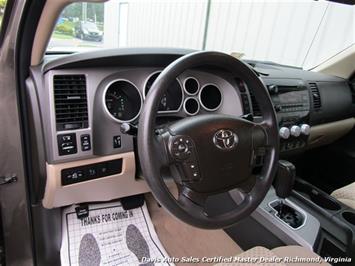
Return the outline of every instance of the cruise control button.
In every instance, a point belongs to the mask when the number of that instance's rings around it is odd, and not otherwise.
[[[189,162],[183,163],[182,166],[184,174],[183,182],[192,182],[199,181],[201,178],[199,171],[199,170],[195,161],[191,161]]]

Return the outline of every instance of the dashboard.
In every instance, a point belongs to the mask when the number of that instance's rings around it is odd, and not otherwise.
[[[74,203],[98,200],[107,200],[149,191],[147,185],[140,180],[139,159],[136,152],[135,135],[122,133],[121,128],[123,124],[139,128],[138,120],[145,100],[153,88],[153,84],[165,67],[178,58],[193,51],[177,49],[119,49],[61,56],[47,56],[43,65],[31,69],[31,74],[26,83],[32,126],[31,130],[35,144],[34,160],[38,160],[39,168],[43,170],[35,184],[34,192],[47,208],[58,207]],[[286,156],[331,142],[350,131],[354,125],[353,116],[352,92],[347,80],[268,62],[244,61],[252,67],[265,84],[275,108],[279,124],[281,156]],[[260,104],[254,96],[253,89],[241,79],[219,69],[207,68],[195,68],[181,73],[167,89],[160,102],[156,124],[162,125],[182,118],[206,113],[235,115],[256,121],[261,117]],[[341,126],[336,129],[329,137],[327,133],[331,124],[340,122]]]

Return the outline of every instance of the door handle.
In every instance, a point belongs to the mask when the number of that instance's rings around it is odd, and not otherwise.
[[[5,176],[0,176],[0,185],[4,185],[16,182],[17,181],[17,177],[16,174],[11,174],[13,175]]]

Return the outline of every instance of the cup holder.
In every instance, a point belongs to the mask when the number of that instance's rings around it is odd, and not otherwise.
[[[349,223],[353,225],[355,225],[355,214],[354,212],[346,211],[342,213],[343,218]]]
[[[318,190],[317,190],[310,185],[302,182],[296,181],[294,189],[317,205],[325,209],[333,211],[337,211],[341,209],[341,205],[339,204],[328,195]]]

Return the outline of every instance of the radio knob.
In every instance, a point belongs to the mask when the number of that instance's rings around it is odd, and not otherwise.
[[[289,128],[285,127],[281,127],[279,131],[279,136],[284,139],[288,139],[290,136],[290,132]]]
[[[307,124],[302,124],[301,127],[301,133],[308,136],[310,133],[310,126]]]
[[[291,127],[290,131],[291,135],[295,137],[299,137],[301,133],[301,128],[299,126],[295,125]]]

